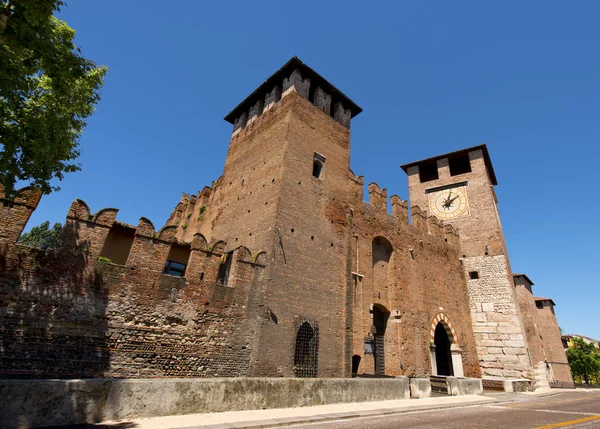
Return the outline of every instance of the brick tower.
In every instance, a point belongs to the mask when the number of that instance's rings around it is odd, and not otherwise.
[[[331,202],[347,200],[350,159],[350,119],[362,110],[337,89],[295,56],[228,114],[225,118],[234,127],[222,176],[210,188],[206,188],[196,196],[185,196],[167,223],[171,225],[186,223],[185,229],[178,228],[178,239],[191,243],[195,234],[201,233],[210,243],[214,236],[225,241],[225,253],[235,253],[239,248],[264,249],[267,255],[265,281],[260,291],[254,291],[249,305],[261,309],[253,337],[251,375],[294,376],[288,364],[289,356],[294,356],[295,339],[302,326],[308,337],[320,337],[309,344],[319,344],[318,374],[325,377],[349,376],[351,337],[346,318],[347,247],[352,235],[346,231],[339,233],[339,225],[331,219]]]
[[[499,215],[494,187],[497,182],[486,144],[404,165],[402,169],[407,173],[411,204],[419,207],[459,230],[463,269],[467,283],[473,328],[481,370],[483,377],[523,378],[531,375],[531,362],[528,352],[525,334],[514,289],[511,270]]]

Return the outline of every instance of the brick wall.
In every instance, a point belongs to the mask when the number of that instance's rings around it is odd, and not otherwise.
[[[77,200],[71,208],[57,249],[47,251],[5,242],[0,251],[0,308],[5,309],[0,315],[0,376],[13,378],[158,377],[193,377],[242,376],[248,374],[253,337],[249,299],[256,294],[256,285],[262,281],[264,266],[253,261],[249,251],[242,249],[234,253],[235,276],[228,287],[215,284],[221,253],[209,250],[204,240],[198,239],[193,243],[189,265],[185,277],[175,277],[162,274],[170,243],[156,235],[147,220],[141,219],[126,266],[96,261],[116,214],[114,210],[104,210],[91,217],[85,203]]]
[[[436,160],[438,179],[424,182],[420,182],[419,165],[409,166],[407,170],[411,204],[418,206],[423,213],[428,213],[429,207],[427,190],[439,187],[465,183],[468,199],[469,211],[467,215],[443,221],[447,224],[452,225],[458,232],[465,276],[467,280],[469,301],[473,328],[481,368],[483,376],[517,378],[530,376],[531,366],[527,351],[527,340],[513,285],[512,274],[501,225],[492,181],[483,150],[479,147],[467,152],[472,172],[451,176],[448,157],[441,157]],[[477,273],[478,278],[470,279],[470,272]]]
[[[542,308],[536,307],[536,320],[540,330],[544,350],[551,369],[552,376],[555,380],[567,382],[572,382],[573,380],[570,368],[562,343],[560,331],[554,310],[554,304],[551,300],[538,298],[536,302],[540,303]]]

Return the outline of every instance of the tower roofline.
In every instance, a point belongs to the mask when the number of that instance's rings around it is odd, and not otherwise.
[[[435,161],[439,159],[447,158],[452,156],[459,155],[477,150],[482,150],[486,167],[493,185],[498,185],[497,180],[491,160],[486,144],[482,144],[480,145],[471,147],[448,153],[417,161],[402,165],[401,166],[405,173],[408,173],[408,168],[417,165]]]
[[[534,284],[531,280],[526,274],[520,273],[513,273],[513,278],[521,276],[525,278],[531,285],[535,285]]]
[[[539,297],[534,297],[534,299],[536,302],[541,301],[550,301],[553,306],[557,306],[551,298]]]
[[[272,75],[262,84],[228,114],[224,118],[225,121],[234,124],[235,119],[255,104],[257,100],[263,99],[268,92],[272,90],[274,86],[281,86],[284,79],[288,77],[297,68],[304,78],[310,78],[312,82],[333,96],[333,98],[341,102],[345,108],[350,110],[352,119],[362,111],[362,109],[338,89],[316,72],[301,61],[298,57],[294,56],[276,72]]]

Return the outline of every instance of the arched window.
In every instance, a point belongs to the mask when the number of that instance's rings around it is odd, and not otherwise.
[[[323,176],[325,161],[325,157],[315,152],[313,158],[313,171],[312,173],[315,178],[323,179]]]
[[[318,367],[318,331],[314,329],[309,322],[305,322],[300,325],[297,332],[294,359],[294,372],[297,377],[317,377]]]

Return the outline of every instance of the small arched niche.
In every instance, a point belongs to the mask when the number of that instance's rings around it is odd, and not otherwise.
[[[378,236],[373,239],[372,246],[372,258],[373,280],[373,285],[376,291],[383,289],[392,283],[392,266],[393,248],[390,242],[385,237]]]

